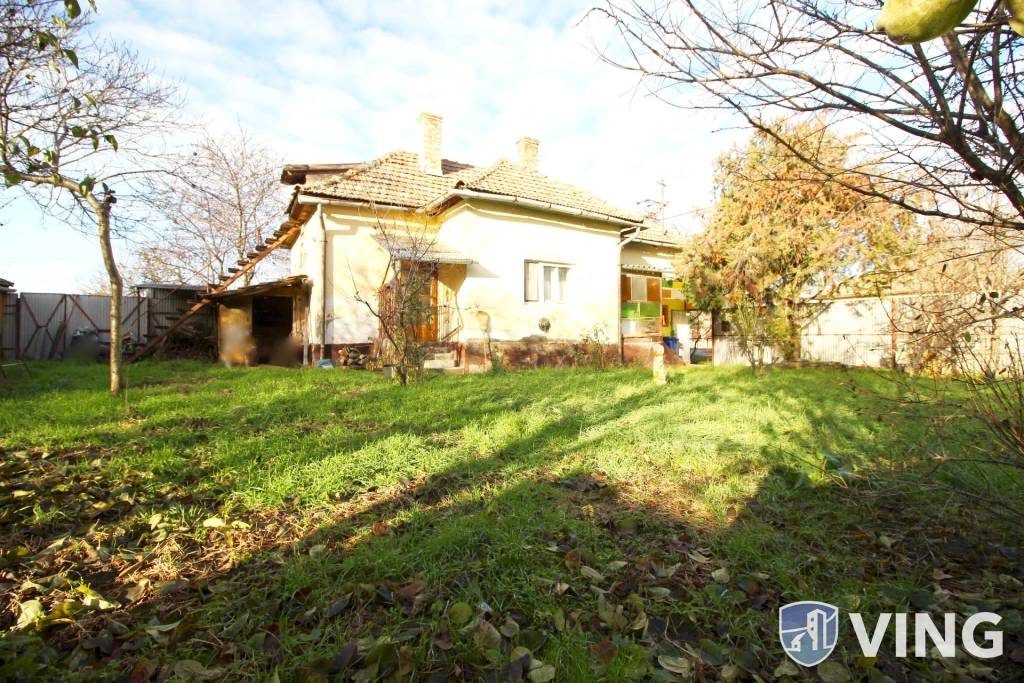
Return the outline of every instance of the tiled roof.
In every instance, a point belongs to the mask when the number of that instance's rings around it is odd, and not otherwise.
[[[554,204],[570,208],[583,210],[629,221],[639,221],[637,216],[605,201],[593,194],[578,187],[556,181],[532,169],[506,159],[501,159],[479,174],[467,180],[465,187],[472,190],[512,196]]]
[[[686,242],[686,238],[679,234],[665,229],[658,223],[645,219],[643,227],[641,229],[636,241],[643,243],[676,247],[682,247]]]
[[[639,221],[638,217],[601,199],[595,195],[580,188],[556,181],[536,171],[504,158],[485,168],[442,159],[442,175],[436,176],[424,173],[420,168],[419,156],[413,152],[396,151],[338,174],[316,179],[298,188],[302,194],[329,198],[370,202],[418,209],[444,197],[450,190],[461,189],[522,198],[595,213],[627,221]]]

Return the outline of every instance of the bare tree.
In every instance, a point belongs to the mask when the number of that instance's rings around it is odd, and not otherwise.
[[[4,4],[0,61],[0,161],[8,190],[21,187],[45,212],[97,232],[112,297],[110,320],[110,391],[117,394],[123,386],[121,367],[121,301],[123,282],[114,257],[111,234],[131,228],[131,211],[121,210],[115,225],[113,209],[119,198],[132,199],[140,177],[159,168],[158,151],[168,130],[178,121],[177,88],[151,76],[151,70],[125,45],[88,37],[84,32],[85,21],[77,2],[41,1]]]
[[[905,270],[892,285],[893,300],[891,312],[892,329],[899,339],[893,361],[895,366],[912,374],[975,375],[996,375],[1018,363],[1015,338],[1024,330],[1021,314],[1024,278],[1018,240],[1000,240],[992,234],[981,234],[953,223],[933,221],[928,230],[927,239],[908,260]]]
[[[219,138],[205,131],[188,151],[188,157],[177,174],[160,176],[150,184],[148,202],[162,220],[159,226],[134,254],[140,269],[154,279],[182,282],[217,282],[217,278],[256,249],[279,222],[282,189],[277,176],[282,161],[250,132],[239,125],[237,131]],[[243,284],[249,285],[256,273],[255,269],[245,272]],[[268,258],[280,259],[279,252]]]
[[[382,364],[394,366],[400,384],[406,385],[410,379],[415,379],[422,371],[427,349],[424,343],[436,337],[438,321],[438,263],[436,253],[436,232],[425,215],[420,221],[392,220],[377,213],[374,237],[388,255],[388,261],[379,288],[374,292],[355,291],[353,298],[362,303],[378,322],[379,333],[378,344]]]
[[[620,4],[613,2],[591,11],[589,17],[610,22],[622,41],[594,48],[607,63],[635,72],[651,94],[675,106],[694,109],[722,109],[736,112],[753,127],[787,145],[769,122],[785,112],[817,115],[829,125],[863,133],[859,147],[860,165],[838,169],[794,146],[790,150],[819,172],[855,191],[887,201],[924,216],[952,218],[987,228],[994,226],[1024,230],[1024,213],[1021,52],[1024,41],[1007,27],[1008,18],[1001,2],[990,0],[980,3],[965,25],[933,42],[898,46],[874,28],[881,4],[878,0],[853,0],[837,3],[814,0],[769,0],[765,2],[682,0],[650,4],[634,0]],[[994,193],[1001,201],[988,201]]]

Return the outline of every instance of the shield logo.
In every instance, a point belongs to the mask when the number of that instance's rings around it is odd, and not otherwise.
[[[802,601],[781,606],[779,613],[779,634],[786,654],[797,663],[809,667],[817,665],[829,657],[836,645],[838,634],[838,608],[826,603],[811,601]]]

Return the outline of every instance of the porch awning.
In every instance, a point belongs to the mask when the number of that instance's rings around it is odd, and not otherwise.
[[[428,236],[423,238],[415,237],[401,237],[376,235],[374,238],[395,260],[426,263],[470,264],[475,260],[436,240],[432,241]]]

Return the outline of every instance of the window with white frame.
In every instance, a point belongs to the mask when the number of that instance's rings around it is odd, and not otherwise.
[[[568,278],[570,267],[564,264],[547,263],[539,261],[524,261],[524,301],[531,302],[566,303],[568,299]]]

